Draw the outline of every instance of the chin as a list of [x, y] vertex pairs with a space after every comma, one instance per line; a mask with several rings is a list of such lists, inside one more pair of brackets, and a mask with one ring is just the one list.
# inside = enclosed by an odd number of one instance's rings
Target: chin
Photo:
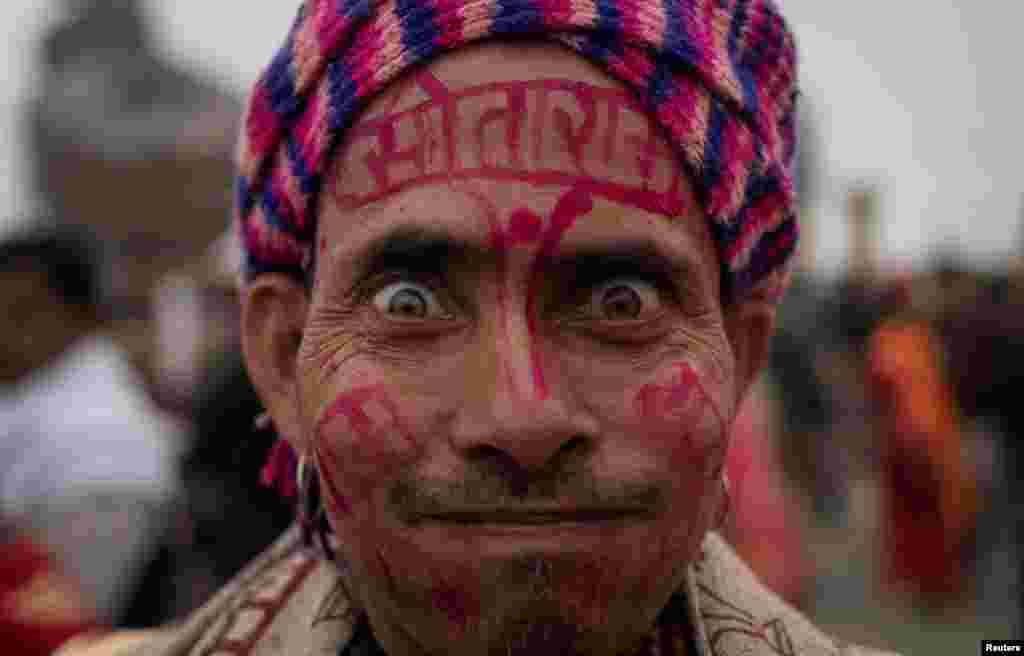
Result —
[[649, 635], [656, 613], [639, 613], [637, 602], [624, 599], [593, 599], [583, 604], [567, 605], [553, 594], [547, 594], [543, 591], [529, 590], [524, 595], [512, 594], [513, 602], [504, 604], [482, 617], [471, 638], [477, 645], [477, 653], [508, 656], [572, 655], [607, 656], [635, 651]]
[[[680, 583], [675, 570], [624, 575], [621, 562], [603, 563], [579, 553], [558, 554], [546, 549], [463, 563], [458, 572], [436, 570], [426, 577], [397, 576], [386, 587], [374, 580], [361, 589], [372, 596], [367, 606], [378, 609], [377, 617], [396, 618], [393, 636], [399, 633], [428, 653], [456, 653], [516, 656], [574, 655], [603, 656], [635, 652], [650, 637], [657, 615]], [[377, 622], [371, 621], [386, 650], [398, 654], [403, 650], [390, 650]]]

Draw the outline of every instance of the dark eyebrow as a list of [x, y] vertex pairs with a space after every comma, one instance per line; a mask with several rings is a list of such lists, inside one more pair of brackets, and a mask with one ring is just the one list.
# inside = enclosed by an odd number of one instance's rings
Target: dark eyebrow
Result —
[[366, 244], [354, 260], [356, 275], [360, 278], [390, 269], [402, 269], [432, 273], [441, 273], [449, 267], [453, 260], [469, 261], [470, 259], [488, 256], [488, 251], [480, 245], [459, 239], [444, 228], [406, 225], [399, 225]]
[[668, 252], [656, 242], [649, 240], [628, 240], [609, 245], [584, 245], [569, 248], [568, 252], [560, 252], [548, 259], [544, 264], [557, 272], [565, 272], [570, 274], [576, 279], [591, 279], [600, 278], [611, 273], [661, 275], [684, 280], [691, 278], [694, 270], [693, 264], [688, 258]]
[[[398, 225], [364, 245], [354, 260], [354, 275], [360, 280], [384, 271], [399, 270], [432, 274], [444, 274], [457, 262], [482, 264], [499, 256], [492, 247], [459, 238], [443, 227], [415, 225]], [[614, 244], [566, 244], [560, 251], [542, 261], [539, 266], [555, 275], [575, 283], [594, 282], [609, 275], [639, 275], [660, 276], [691, 282], [695, 274], [695, 265], [684, 255], [675, 253], [650, 239], [617, 240]]]

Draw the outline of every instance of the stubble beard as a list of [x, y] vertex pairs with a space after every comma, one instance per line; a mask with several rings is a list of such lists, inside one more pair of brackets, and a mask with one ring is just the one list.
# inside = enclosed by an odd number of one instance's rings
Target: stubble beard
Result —
[[[381, 603], [364, 606], [381, 610], [393, 619], [395, 630], [412, 649], [402, 651], [434, 656], [459, 654], [497, 656], [615, 656], [640, 653], [651, 634], [656, 616], [662, 604], [653, 599], [648, 585], [631, 583], [612, 568], [597, 573], [580, 567], [575, 555], [525, 554], [479, 565], [479, 610], [458, 619], [438, 608], [433, 585], [418, 581], [396, 581], [395, 585], [382, 588], [371, 583], [370, 588]], [[580, 590], [594, 590], [592, 598], [580, 594]], [[580, 581], [597, 574], [601, 581]]]

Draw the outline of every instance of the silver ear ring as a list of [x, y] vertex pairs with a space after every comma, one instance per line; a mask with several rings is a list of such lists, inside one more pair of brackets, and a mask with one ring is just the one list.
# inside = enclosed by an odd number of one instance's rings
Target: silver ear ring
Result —
[[298, 513], [303, 542], [309, 547], [318, 546], [328, 560], [334, 560], [334, 551], [330, 544], [329, 536], [331, 529], [321, 500], [316, 466], [303, 454], [298, 459], [296, 466], [296, 479], [298, 490]]
[[720, 529], [725, 523], [730, 513], [732, 504], [731, 493], [731, 485], [727, 474], [724, 470], [720, 477], [720, 484], [722, 487], [722, 502], [719, 511], [716, 527]]

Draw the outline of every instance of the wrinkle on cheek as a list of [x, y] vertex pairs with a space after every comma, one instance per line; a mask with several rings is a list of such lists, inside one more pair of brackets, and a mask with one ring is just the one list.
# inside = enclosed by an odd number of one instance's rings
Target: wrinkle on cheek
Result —
[[[356, 334], [349, 332], [342, 334], [335, 329], [323, 330], [318, 326], [326, 325], [326, 321], [318, 320], [307, 328], [307, 334], [300, 351], [299, 361], [311, 364], [318, 383], [323, 386], [345, 364], [365, 352], [365, 348], [360, 348], [359, 344], [365, 341], [365, 335]], [[346, 317], [331, 322], [346, 323], [351, 312], [345, 312]]]

